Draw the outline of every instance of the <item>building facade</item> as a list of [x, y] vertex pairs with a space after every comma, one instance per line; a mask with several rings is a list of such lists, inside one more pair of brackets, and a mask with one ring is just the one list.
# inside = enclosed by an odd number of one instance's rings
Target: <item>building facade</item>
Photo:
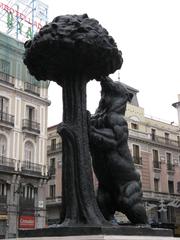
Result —
[[48, 84], [44, 82], [39, 82], [29, 75], [22, 59], [24, 50], [23, 43], [17, 41], [0, 32], [0, 238], [16, 237], [18, 229], [27, 229], [45, 226], [45, 197], [44, 190], [47, 177], [47, 167], [46, 169], [47, 157], [46, 151], [47, 145], [47, 108], [49, 104], [48, 98]]
[[48, 145], [47, 149], [48, 163], [48, 167], [49, 179], [46, 190], [47, 196], [46, 200], [47, 222], [48, 225], [57, 224], [59, 223], [60, 217], [61, 206], [62, 188], [61, 180], [62, 176], [62, 141], [58, 133], [57, 132], [57, 125], [53, 126], [48, 128]]
[[[131, 93], [133, 93], [133, 98], [131, 102], [127, 104], [126, 115], [125, 117], [128, 123], [129, 133], [129, 147], [137, 170], [140, 174], [142, 183], [143, 195], [143, 199], [146, 209], [149, 223], [155, 224], [158, 223], [165, 223], [180, 224], [180, 130], [179, 126], [156, 119], [150, 118], [145, 116], [143, 108], [139, 106], [137, 96], [138, 90], [128, 86], [126, 86]], [[57, 133], [57, 126], [53, 126], [48, 129], [48, 158], [50, 178], [48, 185], [47, 215], [49, 224], [58, 223], [59, 219], [61, 203], [61, 184], [60, 186], [62, 172], [61, 165], [62, 150], [60, 137]], [[127, 222], [127, 218], [123, 214], [117, 213], [116, 216], [118, 222]], [[95, 189], [98, 184], [95, 179]]]

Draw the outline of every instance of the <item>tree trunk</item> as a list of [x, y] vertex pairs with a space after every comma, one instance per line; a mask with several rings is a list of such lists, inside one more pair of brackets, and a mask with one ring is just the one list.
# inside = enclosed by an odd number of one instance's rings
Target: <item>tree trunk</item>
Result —
[[97, 205], [94, 192], [93, 183], [91, 161], [89, 150], [88, 130], [86, 104], [86, 86], [87, 80], [85, 77], [77, 76], [73, 76], [63, 81], [63, 122], [60, 126], [58, 131], [62, 137], [63, 150], [62, 171], [62, 204], [61, 223], [66, 226], [81, 225], [85, 224], [93, 226], [102, 225], [106, 225], [107, 223], [100, 211]]

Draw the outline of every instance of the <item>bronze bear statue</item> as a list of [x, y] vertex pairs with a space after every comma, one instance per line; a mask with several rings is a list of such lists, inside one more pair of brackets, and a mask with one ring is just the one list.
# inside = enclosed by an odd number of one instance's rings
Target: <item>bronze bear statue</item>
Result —
[[89, 125], [89, 134], [90, 148], [94, 172], [98, 180], [97, 201], [101, 211], [106, 220], [113, 222], [115, 221], [114, 217], [115, 211], [119, 211], [125, 214], [130, 221], [135, 224], [143, 224], [147, 223], [147, 218], [145, 209], [142, 200], [142, 194], [140, 176], [136, 170], [134, 164], [128, 145], [128, 126], [124, 116], [125, 114], [127, 101], [131, 100], [133, 95], [128, 92], [124, 85], [119, 82], [114, 82], [108, 77], [102, 77], [100, 80], [102, 89], [101, 92], [101, 99], [98, 107], [94, 115], [90, 116]]

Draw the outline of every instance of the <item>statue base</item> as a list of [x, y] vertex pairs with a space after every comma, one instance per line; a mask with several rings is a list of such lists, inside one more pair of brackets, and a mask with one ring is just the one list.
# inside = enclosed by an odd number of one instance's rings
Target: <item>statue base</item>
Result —
[[[118, 225], [120, 226], [106, 227], [83, 226], [63, 227], [64, 226], [45, 228], [41, 229], [29, 230], [20, 230], [19, 233], [19, 238], [30, 238], [34, 237], [40, 239], [40, 237], [43, 237], [43, 239], [48, 239], [52, 240], [53, 238], [51, 237], [57, 237], [54, 239], [67, 239], [62, 237], [72, 236], [72, 238], [67, 238], [68, 240], [71, 239], [75, 239], [75, 236], [78, 236], [78, 239], [116, 239], [116, 240], [123, 239], [123, 240], [130, 239], [130, 235], [131, 236], [133, 237], [132, 239], [136, 239], [135, 237], [136, 235], [138, 240], [140, 236], [148, 236], [155, 237], [159, 236], [168, 237], [173, 237], [173, 230], [171, 229], [157, 228], [152, 228], [151, 226], [147, 225]], [[116, 236], [115, 238], [111, 238], [111, 236]], [[90, 236], [90, 238], [87, 238], [87, 236]], [[152, 239], [150, 238], [146, 238], [150, 240]], [[159, 238], [154, 238], [157, 239]]]

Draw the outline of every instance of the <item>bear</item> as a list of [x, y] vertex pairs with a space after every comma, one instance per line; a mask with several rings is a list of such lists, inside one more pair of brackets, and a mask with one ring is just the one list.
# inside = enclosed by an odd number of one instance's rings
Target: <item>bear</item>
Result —
[[113, 81], [110, 77], [102, 77], [97, 81], [100, 81], [101, 87], [101, 98], [97, 109], [94, 115], [91, 115], [89, 121], [89, 137], [90, 149], [92, 160], [93, 169], [98, 181], [97, 198], [97, 202], [102, 213], [105, 219], [112, 223], [116, 223], [114, 215], [116, 211], [121, 212], [127, 216], [131, 223], [136, 224], [147, 224], [147, 218], [142, 199], [142, 193], [140, 177], [139, 173], [136, 171], [133, 160], [128, 145], [128, 126], [124, 117], [126, 109], [127, 102], [132, 100], [133, 94], [129, 93], [125, 86], [121, 83], [117, 81]]

